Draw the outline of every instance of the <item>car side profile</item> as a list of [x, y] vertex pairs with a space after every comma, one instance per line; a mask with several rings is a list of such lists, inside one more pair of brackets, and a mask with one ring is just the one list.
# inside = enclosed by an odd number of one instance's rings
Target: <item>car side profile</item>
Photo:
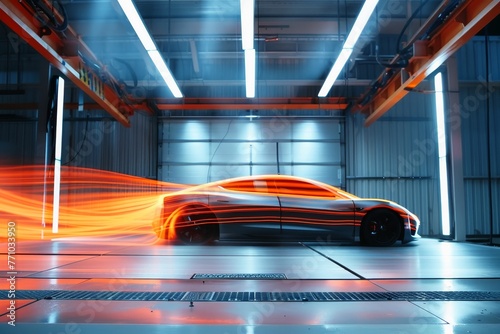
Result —
[[201, 244], [220, 239], [236, 239], [250, 237], [264, 238], [268, 240], [359, 240], [363, 245], [378, 246], [390, 246], [399, 241], [407, 243], [418, 239], [419, 220], [417, 216], [398, 204], [387, 200], [360, 198], [335, 187], [316, 181], [299, 177], [280, 175], [261, 175], [228, 179], [191, 187], [162, 196], [160, 213], [153, 223], [153, 229], [159, 238], [176, 239], [188, 244]]

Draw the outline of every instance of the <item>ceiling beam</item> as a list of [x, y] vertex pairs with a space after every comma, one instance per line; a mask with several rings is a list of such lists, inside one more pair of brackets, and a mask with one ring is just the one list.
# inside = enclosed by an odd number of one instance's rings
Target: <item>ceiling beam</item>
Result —
[[467, 0], [454, 11], [449, 19], [445, 21], [437, 33], [432, 36], [430, 40], [417, 42], [425, 44], [426, 54], [412, 57], [409, 62], [409, 66], [405, 69], [409, 76], [403, 75], [403, 71], [391, 77], [383, 88], [374, 95], [370, 102], [363, 106], [359, 106], [354, 112], [358, 110], [368, 115], [364, 125], [368, 126], [372, 124], [386, 113], [410, 91], [437, 69], [452, 55], [462, 46], [465, 44], [500, 13], [500, 0], [486, 0], [482, 1], [472, 0]]
[[[112, 87], [100, 79], [103, 73], [96, 73], [87, 66], [77, 51], [84, 53], [87, 58], [99, 65], [99, 62], [70, 26], [64, 33], [66, 37], [62, 38], [55, 32], [42, 32], [39, 22], [33, 18], [33, 14], [19, 1], [2, 1], [0, 3], [0, 20], [23, 39], [51, 64], [100, 106], [100, 109], [104, 110], [125, 126], [130, 126], [128, 115], [133, 114], [134, 108], [123, 100]], [[105, 73], [108, 81], [116, 80], [111, 76]]]
[[336, 98], [261, 98], [257, 99], [235, 98], [184, 98], [181, 104], [176, 100], [168, 100], [162, 99], [157, 101], [156, 108], [160, 110], [274, 110], [272, 109], [281, 110], [345, 110], [348, 105], [345, 98], [340, 97]]

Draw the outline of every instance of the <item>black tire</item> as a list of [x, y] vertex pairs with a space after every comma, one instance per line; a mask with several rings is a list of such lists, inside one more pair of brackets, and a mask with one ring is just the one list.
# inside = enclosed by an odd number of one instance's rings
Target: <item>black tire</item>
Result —
[[175, 231], [178, 239], [186, 244], [205, 244], [215, 240], [218, 236], [218, 226], [212, 222], [216, 221], [214, 214], [201, 212], [199, 208], [189, 207], [181, 209], [181, 210], [177, 218]]
[[374, 246], [379, 246], [383, 247], [392, 246], [400, 237], [402, 229], [402, 222], [399, 216], [393, 211], [386, 209], [380, 209], [368, 213], [363, 219], [360, 232], [360, 239], [363, 244]]

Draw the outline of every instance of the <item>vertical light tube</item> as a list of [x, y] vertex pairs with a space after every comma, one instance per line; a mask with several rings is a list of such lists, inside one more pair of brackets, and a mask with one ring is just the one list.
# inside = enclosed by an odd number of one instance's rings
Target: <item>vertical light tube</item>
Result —
[[255, 59], [256, 55], [254, 49], [250, 49], [248, 50], [244, 50], [245, 56], [245, 68], [246, 90], [246, 97], [251, 98], [255, 97]]
[[447, 145], [445, 116], [442, 74], [438, 73], [434, 79], [436, 103], [436, 121], [437, 129], [438, 151], [439, 175], [440, 192], [441, 216], [442, 233], [445, 237], [450, 235], [450, 217], [448, 177], [447, 154]]
[[255, 9], [254, 0], [240, 0], [240, 12], [241, 20], [242, 42], [242, 49], [245, 50], [254, 48], [254, 15]]
[[255, 70], [256, 56], [254, 46], [254, 22], [255, 0], [240, 0], [241, 31], [242, 33], [242, 48], [245, 54], [245, 72], [246, 94], [247, 98], [255, 98]]
[[60, 196], [61, 168], [62, 142], [63, 119], [64, 101], [64, 89], [65, 83], [63, 77], [58, 77], [57, 82], [57, 90], [56, 113], [56, 123], [55, 146], [54, 176], [53, 208], [53, 212], [52, 233], [58, 233], [59, 214]]

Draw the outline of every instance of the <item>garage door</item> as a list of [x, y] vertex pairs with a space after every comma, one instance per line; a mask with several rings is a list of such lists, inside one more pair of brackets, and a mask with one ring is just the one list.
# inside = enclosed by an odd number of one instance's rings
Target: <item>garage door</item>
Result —
[[247, 118], [219, 119], [163, 119], [159, 124], [159, 179], [170, 182], [189, 184], [198, 184], [233, 177], [264, 174], [280, 174], [293, 175], [311, 178], [338, 186], [343, 186], [345, 146], [343, 138], [344, 130], [344, 119], [304, 119], [271, 117], [273, 118], [259, 118], [251, 120]]

